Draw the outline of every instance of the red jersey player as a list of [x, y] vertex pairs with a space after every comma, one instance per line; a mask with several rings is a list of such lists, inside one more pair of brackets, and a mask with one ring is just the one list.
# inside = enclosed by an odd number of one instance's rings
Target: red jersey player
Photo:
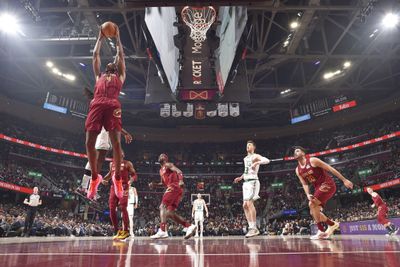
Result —
[[[336, 192], [336, 186], [334, 180], [327, 172], [331, 173], [340, 179], [348, 189], [352, 189], [354, 184], [343, 176], [343, 175], [330, 165], [315, 157], [307, 157], [304, 148], [297, 146], [294, 149], [294, 158], [298, 161], [298, 165], [296, 169], [296, 175], [298, 176], [309, 201], [310, 214], [314, 219], [318, 228], [318, 232], [315, 236], [311, 236], [311, 239], [324, 239], [328, 238], [333, 234], [335, 230], [339, 228], [339, 223], [332, 220], [322, 213], [322, 209], [326, 204], [329, 199], [333, 197]], [[315, 189], [314, 194], [310, 193], [309, 184], [313, 184]], [[325, 233], [323, 223], [324, 222], [329, 226]]]
[[[109, 172], [104, 179], [103, 184], [107, 184], [111, 177], [115, 175], [117, 169], [121, 170], [120, 171], [121, 178], [123, 190], [123, 197], [118, 197], [115, 193], [114, 184], [111, 185], [109, 199], [110, 218], [113, 226], [116, 233], [112, 239], [126, 240], [130, 235], [129, 226], [129, 219], [127, 207], [128, 203], [129, 191], [129, 187], [132, 182], [137, 180], [137, 175], [132, 163], [126, 160], [122, 160], [119, 168], [115, 168], [114, 162], [110, 163], [110, 168]], [[123, 225], [122, 230], [119, 230], [119, 225], [117, 217], [117, 205], [119, 205], [120, 211], [122, 214]]]
[[163, 196], [161, 205], [160, 206], [160, 214], [161, 220], [160, 227], [155, 235], [150, 237], [154, 239], [167, 238], [168, 236], [166, 229], [166, 223], [168, 218], [180, 224], [184, 227], [187, 228], [186, 232], [185, 239], [192, 237], [196, 232], [197, 227], [194, 225], [192, 225], [181, 217], [175, 212], [182, 198], [184, 185], [183, 180], [183, 175], [181, 170], [176, 167], [172, 163], [168, 162], [168, 156], [165, 154], [161, 154], [159, 157], [159, 162], [161, 166], [160, 171], [161, 182], [157, 183], [152, 181], [148, 186], [152, 189], [155, 187], [162, 187], [166, 186], [167, 188]]
[[[94, 97], [90, 104], [89, 111], [85, 124], [86, 136], [86, 146], [87, 154], [91, 169], [91, 180], [87, 196], [89, 199], [93, 199], [96, 194], [98, 186], [102, 179], [98, 172], [97, 163], [97, 155], [95, 147], [96, 139], [103, 126], [107, 132], [108, 130], [109, 137], [113, 147], [113, 159], [116, 166], [121, 164], [121, 110], [121, 105], [118, 99], [121, 89], [126, 77], [125, 70], [125, 63], [123, 49], [120, 39], [119, 31], [117, 28], [116, 41], [117, 54], [113, 63], [107, 63], [105, 74], [100, 72], [100, 53], [101, 43], [104, 38], [100, 30], [98, 39], [94, 48], [93, 57], [93, 69], [95, 76], [96, 82], [95, 86]], [[116, 196], [122, 197], [123, 191], [119, 168], [117, 168], [113, 180]]]
[[375, 206], [378, 210], [377, 215], [377, 219], [380, 224], [384, 225], [388, 232], [388, 235], [393, 236], [391, 235], [396, 235], [399, 230], [399, 228], [392, 224], [387, 218], [388, 209], [387, 205], [382, 199], [378, 193], [374, 192], [372, 188], [368, 187], [367, 191], [371, 196], [374, 203], [371, 207], [374, 208]]

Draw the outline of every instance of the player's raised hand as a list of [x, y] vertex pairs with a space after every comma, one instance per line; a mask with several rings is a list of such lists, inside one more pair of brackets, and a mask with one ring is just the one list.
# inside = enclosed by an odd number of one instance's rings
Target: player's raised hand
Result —
[[353, 185], [354, 186], [352, 182], [346, 179], [345, 181], [344, 179], [344, 184], [346, 188], [351, 189], [353, 189]]

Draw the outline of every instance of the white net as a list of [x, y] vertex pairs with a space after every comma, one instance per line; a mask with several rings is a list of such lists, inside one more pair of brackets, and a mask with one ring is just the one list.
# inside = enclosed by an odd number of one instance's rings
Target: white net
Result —
[[191, 30], [190, 36], [194, 42], [202, 42], [206, 40], [206, 34], [211, 25], [214, 23], [216, 17], [216, 13], [215, 9], [211, 6], [203, 7], [193, 7], [187, 6], [182, 9], [181, 14], [182, 18], [185, 23]]

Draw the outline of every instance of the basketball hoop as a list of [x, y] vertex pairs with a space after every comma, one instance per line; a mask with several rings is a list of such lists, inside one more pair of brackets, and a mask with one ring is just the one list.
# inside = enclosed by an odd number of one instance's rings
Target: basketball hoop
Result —
[[202, 7], [195, 7], [187, 6], [182, 9], [181, 14], [182, 18], [185, 23], [191, 30], [190, 36], [194, 42], [202, 42], [206, 40], [206, 34], [211, 25], [214, 23], [216, 16], [216, 10], [212, 6]]

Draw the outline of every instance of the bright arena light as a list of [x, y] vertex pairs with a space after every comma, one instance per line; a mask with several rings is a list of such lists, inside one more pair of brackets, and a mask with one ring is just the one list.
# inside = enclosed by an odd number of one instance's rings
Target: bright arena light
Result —
[[351, 66], [351, 62], [350, 61], [346, 61], [345, 63], [344, 61], [343, 67], [346, 69], [350, 67]]
[[325, 79], [329, 79], [333, 77], [334, 75], [334, 73], [330, 72], [326, 73], [325, 73], [323, 77]]
[[291, 23], [290, 26], [291, 29], [296, 29], [299, 25], [300, 24], [296, 21], [295, 21]]
[[389, 14], [386, 14], [382, 21], [382, 25], [386, 28], [393, 28], [398, 25], [399, 21], [399, 16], [395, 14], [391, 13], [387, 13]]
[[54, 66], [53, 62], [49, 61], [47, 61], [46, 64], [47, 67], [52, 68]]
[[5, 32], [5, 33], [14, 35], [18, 33], [24, 36], [26, 35], [21, 31], [20, 25], [19, 25], [16, 17], [12, 15], [7, 13], [4, 13], [0, 15], [0, 31]]
[[58, 68], [52, 68], [52, 72], [55, 74], [58, 74], [59, 72]]

